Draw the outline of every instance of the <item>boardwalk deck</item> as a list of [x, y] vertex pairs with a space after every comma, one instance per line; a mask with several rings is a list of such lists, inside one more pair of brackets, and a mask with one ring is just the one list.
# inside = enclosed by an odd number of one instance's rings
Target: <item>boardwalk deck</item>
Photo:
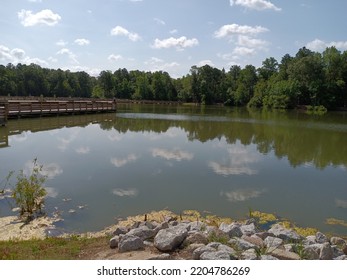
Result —
[[12, 100], [0, 101], [0, 125], [5, 124], [7, 120], [11, 118], [28, 117], [33, 117], [49, 115], [76, 114], [87, 113], [108, 112], [112, 112], [116, 111], [116, 103], [111, 100], [64, 100], [30, 100], [24, 99], [22, 100]]

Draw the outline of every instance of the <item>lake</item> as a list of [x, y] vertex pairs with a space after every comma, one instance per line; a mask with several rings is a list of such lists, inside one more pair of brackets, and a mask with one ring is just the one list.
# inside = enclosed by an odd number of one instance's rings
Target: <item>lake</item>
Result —
[[[221, 216], [227, 216], [237, 219], [246, 218], [250, 209], [273, 213], [291, 220], [301, 227], [318, 227], [321, 231], [347, 235], [347, 226], [327, 224], [327, 219], [332, 218], [347, 222], [347, 113], [334, 112], [321, 116], [312, 116], [296, 111], [289, 112], [252, 110], [212, 106], [174, 105], [170, 106], [156, 105], [119, 104], [117, 113], [11, 120], [6, 127], [0, 127], [0, 180], [4, 185], [4, 179], [11, 170], [30, 170], [34, 157], [43, 165], [43, 174], [47, 176], [46, 186], [48, 191], [46, 202], [46, 212], [62, 211], [63, 222], [58, 225], [68, 230], [77, 232], [99, 230], [114, 223], [118, 218], [144, 213], [154, 210], [168, 209], [177, 213], [189, 209]], [[0, 199], [0, 216], [12, 215], [9, 199]]]

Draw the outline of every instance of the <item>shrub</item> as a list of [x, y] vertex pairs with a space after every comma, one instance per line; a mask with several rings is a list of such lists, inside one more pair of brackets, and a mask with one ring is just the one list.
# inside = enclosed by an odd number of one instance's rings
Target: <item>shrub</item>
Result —
[[13, 193], [13, 197], [17, 205], [20, 209], [20, 216], [22, 217], [26, 216], [30, 219], [34, 217], [35, 214], [42, 212], [42, 208], [44, 204], [44, 198], [47, 193], [43, 185], [47, 178], [41, 174], [42, 166], [38, 165], [37, 159], [34, 159], [31, 174], [26, 175], [22, 169], [17, 176], [17, 181]]

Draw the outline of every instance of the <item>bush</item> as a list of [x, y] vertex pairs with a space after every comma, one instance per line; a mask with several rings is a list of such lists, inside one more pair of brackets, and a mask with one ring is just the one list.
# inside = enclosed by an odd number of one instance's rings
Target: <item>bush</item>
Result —
[[17, 176], [17, 181], [13, 193], [13, 197], [17, 205], [20, 209], [20, 216], [22, 217], [26, 216], [30, 219], [34, 217], [34, 215], [38, 213], [42, 213], [42, 208], [44, 204], [44, 198], [47, 193], [43, 185], [47, 178], [41, 174], [42, 168], [43, 167], [38, 164], [37, 159], [34, 159], [31, 174], [26, 175], [22, 169]]

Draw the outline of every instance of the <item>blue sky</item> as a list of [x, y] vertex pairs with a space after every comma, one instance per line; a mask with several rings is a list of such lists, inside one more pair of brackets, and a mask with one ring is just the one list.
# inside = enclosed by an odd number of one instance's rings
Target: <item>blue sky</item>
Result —
[[328, 46], [334, 45], [342, 51], [347, 50], [347, 37], [345, 15], [347, 8], [347, 0], [186, 0], [0, 0], [0, 64], [15, 63], [36, 63], [44, 67], [76, 71], [84, 71], [97, 76], [101, 70], [114, 70], [125, 67], [129, 70], [168, 71], [172, 77], [179, 77], [188, 73], [191, 66], [208, 64], [215, 67], [228, 69], [235, 64], [242, 66], [249, 64], [259, 67], [264, 59], [274, 56], [279, 62], [284, 54], [295, 55], [299, 48], [305, 46], [315, 51], [322, 51]]

